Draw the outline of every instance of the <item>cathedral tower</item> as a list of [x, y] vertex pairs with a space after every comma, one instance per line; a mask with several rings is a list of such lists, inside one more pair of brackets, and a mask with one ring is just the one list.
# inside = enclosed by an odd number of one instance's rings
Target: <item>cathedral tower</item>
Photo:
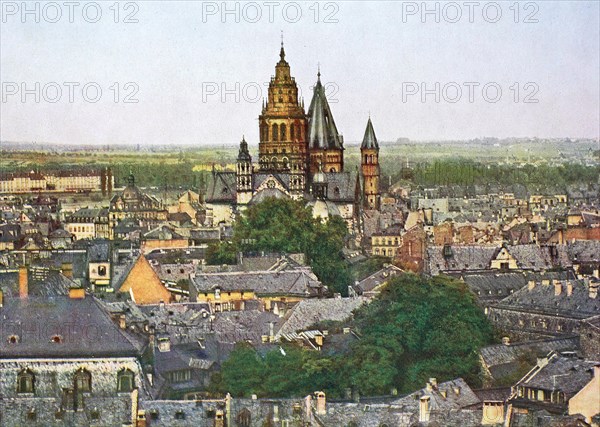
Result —
[[253, 193], [253, 176], [252, 159], [248, 149], [248, 145], [244, 137], [240, 143], [240, 146], [236, 166], [236, 186], [237, 204], [248, 204], [252, 197]]
[[378, 160], [379, 152], [379, 146], [370, 117], [369, 118], [361, 146], [361, 165], [363, 181], [363, 198], [366, 209], [379, 209], [380, 197], [379, 185], [380, 175], [380, 169]]
[[261, 172], [284, 172], [290, 175], [290, 191], [298, 196], [304, 192], [306, 183], [307, 156], [306, 131], [306, 116], [303, 105], [298, 98], [298, 90], [295, 80], [290, 73], [290, 67], [285, 58], [285, 53], [282, 41], [280, 53], [280, 60], [276, 66], [275, 76], [271, 78], [268, 91], [268, 99], [262, 110], [259, 120], [260, 141], [259, 146], [259, 164]]
[[332, 115], [325, 93], [325, 89], [321, 83], [319, 70], [317, 75], [318, 79], [314, 89], [313, 96], [308, 113], [308, 147], [310, 156], [309, 160], [310, 164], [309, 167], [310, 177], [314, 176], [322, 165], [323, 171], [328, 172], [343, 172], [343, 137], [339, 134]]

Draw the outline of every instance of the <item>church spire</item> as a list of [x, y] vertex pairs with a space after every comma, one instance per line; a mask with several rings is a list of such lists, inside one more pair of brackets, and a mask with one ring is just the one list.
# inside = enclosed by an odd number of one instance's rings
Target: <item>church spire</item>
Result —
[[285, 61], [285, 53], [284, 46], [283, 33], [283, 29], [281, 32], [281, 42], [280, 57], [281, 61]]
[[369, 117], [367, 125], [362, 142], [361, 149], [379, 149], [378, 141], [377, 140], [369, 113]]

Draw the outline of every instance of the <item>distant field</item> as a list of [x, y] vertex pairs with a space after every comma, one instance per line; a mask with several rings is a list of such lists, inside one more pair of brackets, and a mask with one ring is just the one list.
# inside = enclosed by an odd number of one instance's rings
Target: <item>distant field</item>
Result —
[[[167, 187], [203, 187], [212, 169], [219, 170], [228, 169], [233, 170], [238, 152], [237, 146], [201, 147], [146, 147], [103, 151], [95, 147], [87, 151], [79, 147], [50, 150], [47, 144], [44, 150], [16, 150], [9, 144], [3, 144], [0, 159], [0, 172], [58, 169], [111, 167], [118, 185], [122, 185], [131, 170], [141, 185]], [[534, 164], [559, 164], [589, 162], [595, 150], [598, 163], [598, 143], [592, 140], [580, 141], [513, 141], [503, 140], [498, 142], [480, 141], [458, 142], [407, 142], [397, 143], [381, 142], [380, 160], [383, 174], [396, 176], [408, 162], [411, 166], [454, 159], [462, 159], [480, 164], [494, 165], [530, 162]], [[345, 170], [353, 170], [360, 165], [360, 146], [356, 143], [346, 144], [345, 157]], [[252, 145], [250, 149], [256, 162], [258, 147]]]

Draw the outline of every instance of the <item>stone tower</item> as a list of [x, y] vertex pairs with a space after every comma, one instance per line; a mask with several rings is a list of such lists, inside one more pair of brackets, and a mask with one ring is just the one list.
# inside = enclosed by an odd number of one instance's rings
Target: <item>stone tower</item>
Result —
[[299, 101], [297, 84], [290, 73], [290, 67], [285, 58], [285, 53], [282, 41], [280, 53], [280, 60], [276, 66], [275, 76], [271, 78], [268, 91], [268, 99], [262, 110], [259, 120], [260, 141], [259, 146], [259, 167], [262, 172], [284, 172], [290, 175], [290, 190], [293, 194], [301, 196], [305, 190], [307, 174], [307, 161], [308, 153], [306, 139], [307, 120], [303, 104]]
[[364, 204], [367, 209], [379, 209], [380, 197], [379, 185], [380, 177], [380, 169], [378, 160], [379, 152], [379, 146], [370, 117], [369, 118], [361, 146], [361, 165], [363, 181], [363, 198]]
[[243, 136], [242, 142], [241, 140], [236, 166], [236, 184], [237, 204], [248, 204], [253, 195], [253, 176], [252, 159], [248, 149], [248, 145]]
[[339, 134], [325, 94], [325, 90], [320, 79], [321, 74], [319, 69], [317, 82], [314, 88], [313, 96], [308, 113], [308, 146], [310, 157], [309, 173], [312, 178], [318, 172], [321, 165], [324, 172], [343, 172], [343, 137]]

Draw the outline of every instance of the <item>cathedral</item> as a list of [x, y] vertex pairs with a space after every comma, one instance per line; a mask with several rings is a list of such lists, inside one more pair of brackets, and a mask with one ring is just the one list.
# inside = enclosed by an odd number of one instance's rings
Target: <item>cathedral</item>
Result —
[[369, 117], [361, 148], [361, 172], [344, 170], [344, 140], [337, 128], [318, 72], [311, 102], [306, 113], [304, 103], [299, 97], [297, 85], [285, 56], [285, 51], [282, 43], [279, 60], [269, 84], [267, 100], [263, 102], [262, 109], [259, 119], [259, 144], [258, 163], [254, 163], [245, 138], [240, 143], [235, 171], [213, 171], [209, 181], [206, 196], [206, 204], [214, 225], [231, 222], [237, 211], [271, 197], [282, 198], [305, 199], [313, 208], [314, 215], [325, 219], [332, 215], [338, 215], [345, 219], [350, 226], [354, 226], [361, 209], [378, 209], [380, 201], [379, 179], [380, 173], [378, 160], [379, 147], [372, 123]]

